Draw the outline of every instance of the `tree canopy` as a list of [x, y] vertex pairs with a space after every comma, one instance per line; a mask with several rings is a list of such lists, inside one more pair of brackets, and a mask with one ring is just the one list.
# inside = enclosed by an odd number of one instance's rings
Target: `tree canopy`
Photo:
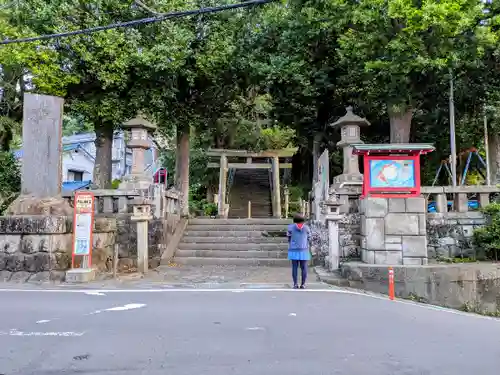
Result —
[[[281, 147], [292, 144], [299, 147], [299, 157], [293, 165], [300, 170], [297, 178], [310, 181], [313, 156], [318, 150], [317, 146], [330, 148], [336, 164], [335, 144], [339, 136], [329, 130], [328, 124], [344, 114], [346, 105], [354, 105], [357, 113], [368, 118], [373, 126], [362, 134], [369, 142], [433, 142], [439, 147], [426, 166], [428, 180], [440, 159], [448, 157], [448, 92], [450, 79], [454, 80], [459, 147], [482, 146], [482, 117], [486, 110], [494, 136], [500, 127], [500, 52], [499, 45], [500, 5], [479, 0], [285, 0], [242, 9], [194, 16], [56, 39], [2, 46], [0, 52], [2, 96], [0, 100], [0, 143], [5, 150], [20, 126], [23, 91], [31, 91], [63, 96], [74, 127], [94, 128], [97, 135], [96, 183], [103, 188], [111, 185], [111, 132], [141, 111], [157, 123], [159, 133], [177, 143], [177, 182], [186, 193], [189, 182], [189, 150], [216, 147], [257, 149]], [[18, 2], [0, 1], [0, 38], [5, 39], [68, 31], [132, 20], [160, 13], [233, 3], [229, 0], [161, 0], [137, 1], [97, 0], [90, 3], [73, 0], [25, 0]], [[491, 141], [498, 143], [495, 160], [500, 160], [500, 139]], [[190, 146], [190, 135], [196, 139]]]

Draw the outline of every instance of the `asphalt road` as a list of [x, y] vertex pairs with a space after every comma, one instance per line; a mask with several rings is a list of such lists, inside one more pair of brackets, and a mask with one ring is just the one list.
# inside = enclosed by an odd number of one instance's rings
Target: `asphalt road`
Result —
[[83, 293], [0, 291], [0, 374], [72, 375], [117, 375], [161, 374], [178, 375], [299, 375], [319, 374], [370, 375], [412, 374], [419, 375], [497, 375], [500, 370], [500, 321], [359, 295], [324, 291], [202, 291], [185, 290], [157, 292], [137, 291], [89, 295]]

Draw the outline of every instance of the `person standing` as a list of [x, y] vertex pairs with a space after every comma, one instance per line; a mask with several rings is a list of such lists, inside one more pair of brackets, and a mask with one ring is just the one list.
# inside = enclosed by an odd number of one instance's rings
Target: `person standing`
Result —
[[[287, 230], [288, 244], [289, 242], [288, 251], [288, 258], [292, 263], [292, 276], [294, 287], [294, 289], [304, 289], [307, 277], [307, 272], [308, 262], [311, 258], [309, 249], [310, 229], [305, 223], [304, 217], [296, 214], [293, 220], [294, 224], [289, 224]], [[298, 279], [298, 270], [300, 266], [301, 272], [301, 282], [299, 288]]]

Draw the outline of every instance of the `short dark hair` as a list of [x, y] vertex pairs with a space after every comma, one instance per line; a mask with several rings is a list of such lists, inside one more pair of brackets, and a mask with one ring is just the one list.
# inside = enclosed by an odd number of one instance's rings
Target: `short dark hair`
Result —
[[305, 222], [305, 218], [300, 214], [296, 214], [293, 219], [293, 222], [296, 223], [303, 223]]

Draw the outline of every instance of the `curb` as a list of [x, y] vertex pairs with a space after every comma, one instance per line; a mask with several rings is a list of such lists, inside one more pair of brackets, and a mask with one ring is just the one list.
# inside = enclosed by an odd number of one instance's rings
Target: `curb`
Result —
[[333, 286], [342, 287], [349, 287], [351, 286], [349, 281], [343, 278], [338, 274], [331, 272], [320, 266], [316, 266], [313, 268], [319, 280], [320, 281]]

